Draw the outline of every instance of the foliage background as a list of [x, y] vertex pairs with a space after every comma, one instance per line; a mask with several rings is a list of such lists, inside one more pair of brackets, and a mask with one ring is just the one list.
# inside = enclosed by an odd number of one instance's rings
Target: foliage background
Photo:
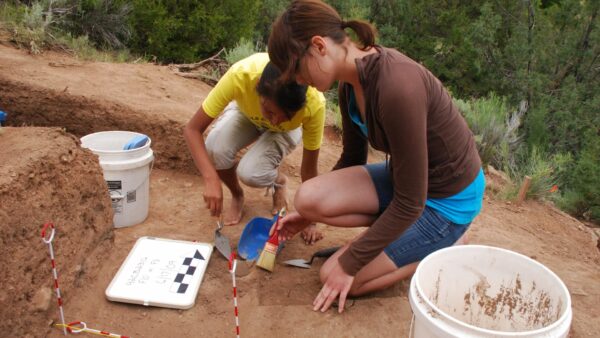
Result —
[[[345, 19], [358, 18], [370, 21], [379, 29], [379, 44], [399, 49], [431, 70], [449, 88], [474, 132], [483, 161], [507, 172], [517, 187], [524, 174], [534, 179], [531, 197], [551, 199], [573, 215], [600, 221], [600, 29], [598, 16], [600, 0], [484, 0], [478, 1], [440, 0], [329, 0], [330, 4], [336, 8]], [[257, 50], [263, 50], [269, 34], [270, 24], [290, 1], [284, 0], [57, 0], [28, 1], [7, 0], [0, 4], [0, 27], [11, 32], [14, 42], [34, 51], [58, 45], [79, 55], [122, 55], [117, 60], [145, 59], [165, 63], [193, 62], [210, 56], [225, 47], [228, 61], [233, 62]], [[329, 95], [331, 112], [337, 112], [334, 95]]]

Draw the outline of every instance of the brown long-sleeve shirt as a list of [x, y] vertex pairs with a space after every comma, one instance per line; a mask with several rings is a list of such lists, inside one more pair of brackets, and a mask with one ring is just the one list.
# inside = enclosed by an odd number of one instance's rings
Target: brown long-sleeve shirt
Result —
[[[338, 259], [346, 274], [354, 275], [365, 265], [381, 253], [386, 246], [397, 238], [421, 216], [427, 197], [440, 198], [452, 196], [467, 187], [476, 177], [482, 167], [472, 133], [442, 83], [424, 67], [396, 50], [375, 46], [378, 52], [356, 60], [360, 83], [364, 91], [368, 141], [374, 149], [389, 153], [394, 189], [392, 202], [360, 239], [351, 244], [348, 250]], [[358, 128], [350, 119], [348, 112], [348, 96], [349, 84], [341, 83], [339, 87], [339, 102], [342, 115], [343, 131], [343, 152], [334, 169], [365, 164], [367, 157], [367, 140]]]

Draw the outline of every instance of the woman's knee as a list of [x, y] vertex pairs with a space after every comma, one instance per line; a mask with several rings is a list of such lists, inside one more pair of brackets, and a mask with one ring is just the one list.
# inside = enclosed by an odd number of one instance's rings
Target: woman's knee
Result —
[[302, 215], [306, 215], [310, 213], [322, 214], [322, 208], [323, 196], [321, 196], [321, 189], [319, 189], [317, 180], [308, 180], [300, 185], [295, 195], [294, 202], [295, 209]]
[[210, 138], [210, 133], [205, 142], [206, 146], [207, 152], [213, 163], [213, 164], [217, 170], [223, 170], [232, 168], [235, 164], [235, 159], [236, 151], [228, 147], [224, 144], [219, 144], [219, 142], [216, 142], [214, 138]]
[[251, 161], [250, 162], [245, 156], [238, 165], [236, 172], [239, 180], [247, 186], [260, 188], [261, 187], [267, 187], [272, 185], [275, 181], [277, 177], [278, 173], [278, 168], [274, 168], [268, 169], [263, 168], [255, 162]]

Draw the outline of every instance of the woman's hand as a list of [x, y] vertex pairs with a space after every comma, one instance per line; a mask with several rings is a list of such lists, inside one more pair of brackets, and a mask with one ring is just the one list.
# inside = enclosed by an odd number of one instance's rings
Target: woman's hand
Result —
[[220, 179], [217, 178], [216, 180], [206, 180], [204, 189], [203, 194], [204, 201], [206, 205], [206, 208], [210, 210], [211, 216], [220, 216], [222, 211], [223, 199], [223, 193]]
[[336, 261], [323, 286], [319, 293], [313, 302], [313, 310], [318, 311], [325, 312], [338, 297], [339, 296], [338, 310], [339, 314], [343, 312], [347, 295], [353, 283], [355, 277], [345, 273], [340, 264]]
[[295, 211], [289, 213], [284, 217], [279, 220], [278, 227], [279, 234], [278, 235], [278, 239], [281, 241], [288, 240], [311, 224], [311, 222], [303, 217]]
[[317, 224], [313, 223], [306, 228], [301, 232], [301, 236], [304, 240], [306, 245], [311, 245], [323, 238], [323, 237], [322, 233], [318, 230], [316, 225]]

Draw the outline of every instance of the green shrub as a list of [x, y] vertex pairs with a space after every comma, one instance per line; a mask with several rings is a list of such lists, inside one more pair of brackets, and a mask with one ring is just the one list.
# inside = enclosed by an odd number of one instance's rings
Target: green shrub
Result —
[[326, 123], [333, 126], [338, 132], [342, 132], [342, 120], [340, 108], [338, 104], [337, 88], [328, 90], [324, 94], [326, 101]]
[[455, 100], [456, 104], [466, 120], [475, 137], [477, 148], [484, 166], [491, 165], [496, 168], [504, 170], [514, 162], [512, 155], [519, 146], [521, 140], [518, 134], [518, 130], [521, 122], [521, 118], [523, 113], [522, 109], [510, 114], [507, 106], [506, 99], [499, 97], [492, 93], [487, 98], [475, 99], [469, 101]]
[[76, 36], [87, 36], [89, 41], [99, 48], [118, 49], [124, 49], [132, 34], [128, 19], [132, 6], [129, 2], [121, 0], [66, 0], [64, 5], [67, 9], [62, 25], [67, 31]]
[[580, 195], [580, 200], [576, 203], [577, 209], [576, 215], [600, 221], [600, 139], [597, 135], [596, 138], [589, 140], [591, 144], [584, 148], [573, 167], [573, 171], [569, 181], [569, 187], [575, 191]]
[[[583, 196], [583, 194], [573, 189], [569, 189], [561, 193], [560, 197], [555, 202], [558, 207], [563, 210], [571, 214], [576, 215], [580, 217], [589, 209], [588, 204]], [[596, 219], [600, 219], [600, 217], [596, 217]]]
[[254, 28], [258, 15], [259, 2], [252, 0], [210, 0], [206, 1], [188, 0], [168, 0], [158, 1], [134, 0], [130, 21], [133, 31], [131, 47], [137, 53], [156, 56], [162, 62], [193, 62], [211, 55], [223, 47], [234, 45], [241, 38], [251, 38], [254, 33]]
[[528, 198], [537, 199], [544, 199], [550, 195], [552, 187], [557, 183], [553, 158], [542, 153], [534, 147], [531, 152], [528, 154], [524, 163], [518, 170], [519, 176], [524, 176], [526, 175], [531, 177], [531, 183], [527, 195]]
[[13, 40], [16, 44], [23, 48], [29, 49], [32, 53], [37, 54], [46, 46], [48, 40], [50, 40], [49, 27], [53, 22], [51, 15], [47, 17], [41, 3], [36, 2], [30, 7], [18, 4], [4, 3], [0, 6], [0, 18], [3, 22], [3, 26], [10, 32]]
[[22, 24], [26, 27], [32, 30], [40, 29], [45, 30], [53, 22], [52, 17], [52, 12], [47, 12], [46, 16], [43, 6], [40, 2], [36, 2], [30, 7], [26, 7], [22, 19]]
[[55, 43], [62, 46], [62, 48], [71, 51], [78, 58], [85, 60], [105, 62], [131, 62], [136, 57], [130, 53], [127, 49], [123, 49], [111, 51], [99, 50], [89, 40], [87, 36], [82, 36], [74, 37], [69, 33], [61, 34], [57, 36], [54, 42]]
[[277, 16], [289, 5], [290, 1], [288, 0], [260, 0], [260, 7], [258, 13], [261, 13], [257, 17], [256, 28], [253, 37], [256, 41], [260, 41], [261, 43], [266, 44], [268, 40], [271, 28], [272, 23], [276, 20]]
[[225, 59], [230, 66], [237, 62], [259, 51], [255, 44], [253, 44], [251, 40], [245, 38], [241, 38], [232, 49], [226, 49], [225, 54]]
[[534, 147], [531, 151], [527, 151], [523, 148], [515, 157], [515, 164], [506, 171], [514, 185], [508, 187], [504, 193], [504, 197], [508, 199], [515, 198], [526, 175], [531, 178], [530, 185], [526, 195], [528, 199], [557, 201], [560, 197], [560, 191], [555, 192], [553, 188], [556, 184], [560, 188], [560, 176], [565, 165], [570, 161], [569, 155], [559, 154], [550, 156]]
[[86, 35], [80, 35], [72, 33], [66, 30], [69, 25], [65, 23], [69, 21], [68, 10], [75, 10], [71, 7], [66, 8], [61, 6], [67, 6], [68, 1], [42, 1], [32, 3], [30, 7], [23, 4], [15, 4], [5, 3], [0, 6], [0, 19], [3, 23], [2, 27], [10, 32], [14, 42], [21, 47], [29, 49], [34, 54], [40, 53], [43, 49], [54, 48], [70, 52], [77, 57], [88, 60], [125, 62], [134, 58], [127, 49], [107, 51], [99, 51]]

